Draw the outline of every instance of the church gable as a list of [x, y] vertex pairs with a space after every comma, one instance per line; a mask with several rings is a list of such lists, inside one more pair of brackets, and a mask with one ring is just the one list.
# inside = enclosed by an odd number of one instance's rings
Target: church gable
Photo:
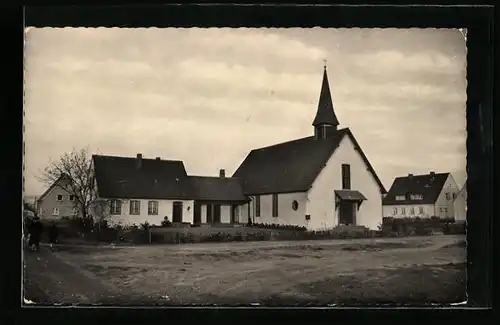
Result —
[[[339, 180], [332, 184], [327, 185], [332, 186], [337, 189], [342, 189], [355, 190], [358, 185], [353, 179], [362, 174], [366, 175], [366, 171], [368, 171], [369, 178], [375, 183], [378, 188], [380, 194], [388, 193], [368, 159], [349, 128], [343, 129], [345, 134], [337, 148], [332, 154], [325, 164], [323, 169], [325, 173], [334, 175], [334, 179]], [[343, 179], [344, 169], [348, 169], [346, 174], [350, 174], [347, 179]], [[318, 180], [323, 172], [323, 171], [317, 175]], [[327, 179], [332, 179], [329, 175]]]

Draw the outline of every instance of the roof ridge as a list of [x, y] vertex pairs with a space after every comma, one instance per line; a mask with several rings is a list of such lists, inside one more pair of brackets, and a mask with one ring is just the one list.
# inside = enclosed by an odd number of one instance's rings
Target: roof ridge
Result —
[[256, 151], [260, 150], [274, 147], [294, 142], [311, 138], [314, 138], [314, 136], [306, 136], [308, 137], [304, 137], [295, 139], [282, 142], [267, 146], [258, 148], [256, 148], [250, 151]]
[[[303, 140], [314, 138], [316, 138], [313, 136], [305, 136], [307, 137], [297, 138], [295, 139], [282, 142], [267, 146], [263, 147], [257, 148], [252, 149], [250, 152], [256, 151], [264, 149], [272, 148], [273, 147], [282, 145], [287, 144], [298, 141]], [[346, 132], [350, 132], [350, 131], [349, 127], [345, 127], [337, 130], [335, 131], [341, 133]]]
[[[93, 154], [92, 157], [103, 157], [110, 158], [129, 159], [138, 159], [135, 157], [122, 156], [112, 155], [107, 155]], [[155, 158], [146, 158], [142, 157], [142, 160], [160, 161], [169, 162], [183, 162], [183, 160], [177, 159], [164, 159], [158, 160]]]
[[220, 179], [236, 179], [236, 177], [232, 177], [224, 176], [226, 177], [215, 176], [211, 176], [195, 175], [188, 175], [188, 177], [193, 178], [203, 178]]
[[[428, 173], [426, 174], [412, 174], [412, 177], [423, 177], [427, 176], [428, 177], [432, 175], [433, 174]], [[448, 175], [451, 173], [449, 172], [443, 172], [441, 173], [434, 173], [435, 177], [437, 175]], [[397, 179], [405, 179], [411, 177], [408, 175], [404, 176], [399, 176], [395, 178]]]

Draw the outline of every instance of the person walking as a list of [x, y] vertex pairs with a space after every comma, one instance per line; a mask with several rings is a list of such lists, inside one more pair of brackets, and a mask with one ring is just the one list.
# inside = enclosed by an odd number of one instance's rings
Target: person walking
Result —
[[41, 236], [43, 232], [43, 225], [39, 217], [35, 216], [28, 228], [28, 231], [30, 236], [29, 241], [29, 245], [30, 247], [34, 247], [36, 251], [39, 251], [39, 246], [41, 238]]

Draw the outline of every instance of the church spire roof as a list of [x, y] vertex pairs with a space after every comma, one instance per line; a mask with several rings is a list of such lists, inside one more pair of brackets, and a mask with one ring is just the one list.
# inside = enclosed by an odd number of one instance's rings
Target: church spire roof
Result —
[[317, 112], [314, 120], [312, 125], [314, 126], [325, 125], [338, 126], [339, 122], [335, 114], [332, 101], [328, 79], [326, 67], [326, 63], [325, 62], [324, 71], [322, 85], [318, 106]]

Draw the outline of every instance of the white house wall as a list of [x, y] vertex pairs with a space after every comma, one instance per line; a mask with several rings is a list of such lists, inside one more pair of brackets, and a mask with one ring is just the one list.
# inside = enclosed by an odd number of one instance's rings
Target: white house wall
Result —
[[201, 204], [200, 206], [201, 212], [200, 210], [201, 219], [201, 223], [203, 224], [207, 222], [207, 205], [205, 204]]
[[[166, 215], [171, 222], [173, 221], [173, 202], [183, 202], [182, 222], [186, 222], [193, 223], [194, 200], [158, 200], [154, 199], [148, 200], [140, 199], [140, 214], [136, 215], [130, 215], [130, 199], [122, 200], [121, 215], [109, 215], [108, 221], [112, 224], [132, 225], [133, 224], [139, 226], [147, 221], [150, 225], [160, 225]], [[148, 201], [158, 201], [158, 215], [148, 215]]]
[[467, 199], [466, 190], [464, 187], [459, 193], [453, 204], [454, 210], [454, 216], [455, 220], [460, 221], [465, 221], [466, 219], [467, 207]]
[[[221, 215], [220, 222], [223, 223], [231, 223], [231, 205], [226, 205], [222, 204], [221, 207]], [[200, 205], [201, 211], [201, 223], [206, 223], [207, 221], [207, 204], [202, 204]], [[236, 210], [236, 215], [239, 222], [247, 222], [247, 218], [243, 219], [241, 215], [242, 207], [238, 206]], [[247, 208], [246, 204], [244, 208]]]
[[[418, 217], [423, 218], [429, 218], [435, 215], [435, 209], [434, 205], [430, 204], [417, 204], [413, 205], [383, 205], [383, 217], [402, 218], [407, 218], [411, 217], [414, 218]], [[414, 214], [410, 214], [410, 210], [413, 206], [414, 210]], [[423, 208], [423, 212], [421, 214], [419, 208]]]
[[[251, 217], [253, 216], [252, 211], [253, 211], [252, 207], [253, 201], [249, 201], [249, 202], [244, 204], [239, 207], [239, 219], [241, 223], [246, 223], [248, 222], [248, 218], [249, 216]], [[251, 210], [249, 215], [249, 206], [250, 206], [250, 210]], [[254, 197], [249, 197], [253, 200]], [[252, 220], [253, 222], [253, 217]]]
[[[435, 216], [439, 216], [441, 218], [453, 218], [454, 216], [453, 193], [456, 197], [460, 189], [459, 188], [453, 177], [449, 174], [447, 179], [436, 201], [435, 206]], [[446, 193], [449, 193], [449, 201], [446, 197]]]
[[[256, 200], [255, 201], [256, 196], [251, 196], [250, 207], [250, 217], [254, 223], [289, 225], [307, 226], [305, 220], [307, 200], [307, 194], [304, 192], [299, 192], [295, 193], [284, 193], [278, 194], [278, 216], [273, 218], [272, 211], [272, 194], [260, 195], [260, 215], [258, 218], [255, 214]], [[240, 219], [243, 222], [247, 222], [248, 218], [248, 204], [245, 204], [240, 207]], [[298, 205], [297, 210], [293, 210], [292, 206], [294, 201], [297, 201]]]
[[230, 212], [231, 206], [227, 205], [221, 205], [221, 217], [220, 219], [221, 223], [229, 223], [231, 222], [230, 217]]
[[348, 136], [345, 135], [338, 147], [316, 179], [308, 193], [308, 214], [312, 215], [308, 225], [308, 229], [326, 229], [334, 227], [338, 224], [338, 213], [335, 208], [335, 197], [334, 190], [342, 190], [342, 183], [341, 164], [349, 164], [351, 173], [351, 189], [359, 191], [368, 199], [362, 203], [360, 208], [356, 214], [356, 224], [363, 225], [371, 229], [377, 229], [377, 227], [382, 221], [382, 195], [378, 184], [363, 160], [360, 153], [354, 148], [354, 144]]

